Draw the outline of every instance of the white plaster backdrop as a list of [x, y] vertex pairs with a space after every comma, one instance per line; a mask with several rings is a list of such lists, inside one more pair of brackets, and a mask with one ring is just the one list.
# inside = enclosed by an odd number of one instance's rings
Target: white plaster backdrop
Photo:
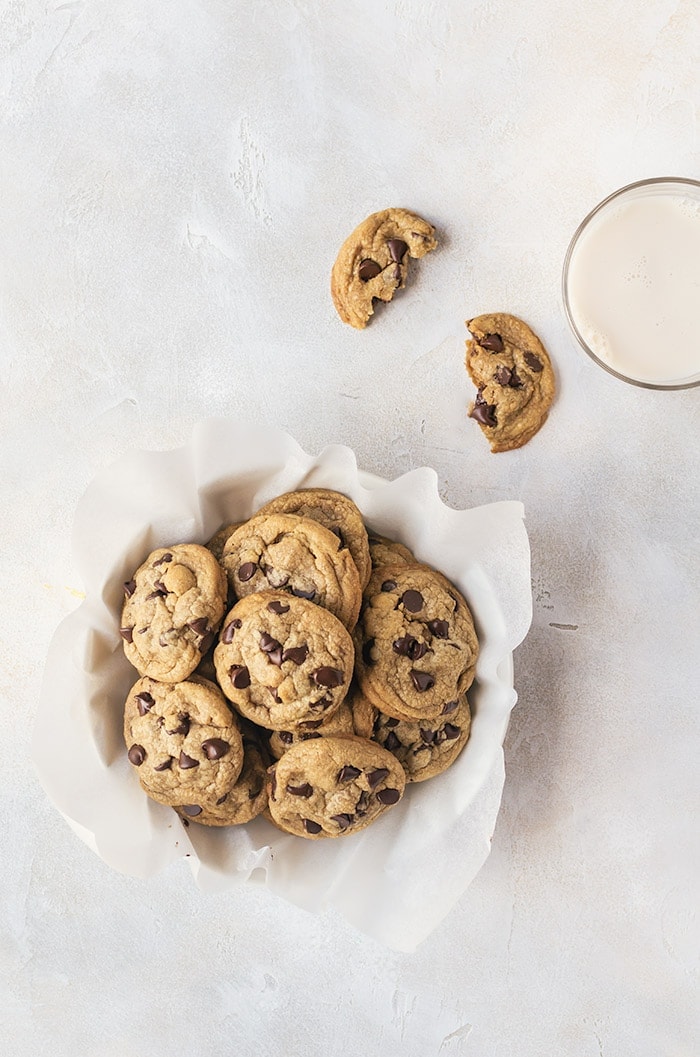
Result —
[[[389, 1055], [673, 1055], [696, 1053], [698, 848], [691, 820], [698, 807], [696, 698], [698, 453], [698, 391], [657, 394], [625, 386], [583, 359], [567, 333], [558, 293], [561, 263], [571, 231], [596, 200], [632, 179], [700, 173], [698, 129], [700, 10], [695, 0], [597, 0], [575, 7], [550, 0], [473, 2], [272, 0], [0, 0], [0, 542], [3, 560], [1, 672], [4, 795], [1, 800], [0, 1025], [12, 1055], [120, 1055], [182, 1051], [325, 1055], [357, 1049]], [[283, 427], [311, 452], [335, 441], [353, 447], [363, 468], [390, 477], [424, 463], [436, 469], [443, 499], [457, 507], [510, 498], [524, 501], [533, 553], [534, 625], [516, 660], [517, 705], [506, 743], [506, 788], [491, 858], [458, 907], [414, 955], [393, 954], [330, 915], [314, 918], [255, 889], [213, 897], [198, 893], [182, 863], [146, 883], [116, 875], [76, 839], [49, 804], [29, 765], [29, 735], [47, 646], [55, 626], [81, 597], [69, 547], [73, 510], [93, 474], [129, 447], [166, 448], [185, 442], [195, 421], [213, 415]], [[465, 409], [471, 389], [463, 369], [464, 318], [498, 308], [527, 318], [553, 353], [560, 390], [545, 430], [520, 452], [493, 457]], [[330, 266], [343, 237], [365, 214], [393, 203], [417, 210], [438, 227], [440, 248], [412, 269], [408, 288], [360, 334], [339, 324], [327, 291]]]

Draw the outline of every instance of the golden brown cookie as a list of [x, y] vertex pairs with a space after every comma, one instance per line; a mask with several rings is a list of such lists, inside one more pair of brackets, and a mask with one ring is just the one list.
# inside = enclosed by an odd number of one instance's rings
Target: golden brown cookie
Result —
[[474, 318], [466, 323], [473, 337], [466, 344], [466, 368], [477, 389], [476, 397], [469, 408], [469, 415], [477, 421], [489, 442], [492, 452], [503, 452], [521, 447], [534, 436], [545, 422], [555, 391], [555, 381], [550, 359], [542, 344], [530, 328], [517, 317], [503, 313], [495, 313]]
[[391, 301], [396, 290], [405, 287], [409, 258], [420, 258], [436, 247], [435, 229], [429, 223], [407, 210], [392, 208], [372, 214], [351, 233], [341, 247], [331, 273], [331, 294], [338, 313], [343, 321], [359, 329], [363, 329], [374, 312], [374, 300]]
[[245, 824], [264, 812], [267, 805], [267, 775], [266, 763], [260, 746], [254, 741], [244, 737], [244, 755], [243, 766], [239, 777], [230, 790], [215, 799], [200, 796], [191, 803], [175, 805], [176, 812], [186, 821], [190, 820], [208, 826], [227, 826]]
[[362, 692], [379, 710], [395, 718], [411, 721], [434, 720], [448, 712], [450, 703], [461, 696], [473, 681], [478, 653], [478, 642], [470, 610], [460, 592], [441, 574], [423, 565], [397, 565], [377, 568], [365, 593], [365, 600], [356, 631], [356, 676]]
[[216, 800], [231, 789], [239, 777], [243, 764], [243, 744], [237, 721], [218, 687], [206, 680], [196, 677], [174, 684], [163, 683], [144, 676], [132, 688], [125, 703], [124, 734], [129, 761], [136, 770], [142, 787], [149, 797], [169, 806], [194, 802], [201, 798]]
[[381, 814], [400, 800], [405, 788], [405, 773], [393, 755], [375, 743], [358, 737], [329, 737], [298, 744], [287, 752], [269, 771], [269, 810], [272, 821], [283, 830], [310, 839], [348, 835], [366, 828]]
[[349, 551], [332, 531], [312, 519], [290, 514], [261, 514], [253, 517], [230, 536], [225, 545], [222, 562], [235, 595], [238, 599], [262, 590], [279, 589], [311, 601], [329, 610], [349, 629], [355, 627], [362, 595], [358, 570]]
[[214, 556], [205, 547], [194, 544], [181, 544], [155, 550], [124, 585], [125, 600], [122, 613], [120, 632], [126, 656], [139, 673], [166, 682], [177, 682], [187, 678], [196, 668], [212, 642], [224, 612], [227, 589], [225, 574]]
[[231, 534], [245, 522], [227, 523], [217, 531], [206, 544], [206, 548], [214, 555], [216, 559], [220, 562], [222, 557], [225, 544]]
[[371, 738], [374, 719], [374, 709], [371, 714], [363, 710], [357, 711], [355, 707], [359, 692], [355, 684], [352, 684], [348, 694], [338, 710], [333, 715], [326, 719], [315, 720], [300, 724], [296, 730], [284, 730], [272, 732], [269, 742], [270, 754], [277, 760], [294, 745], [320, 737], [329, 737], [355, 735]]
[[394, 755], [404, 768], [408, 782], [420, 782], [442, 773], [457, 759], [469, 737], [471, 722], [470, 712], [466, 694], [458, 699], [447, 703], [438, 719], [414, 721], [398, 720], [375, 709], [373, 725], [373, 739]]
[[330, 717], [338, 710], [347, 692], [353, 672], [354, 656], [353, 642], [347, 630], [329, 611], [306, 600], [278, 591], [262, 591], [248, 596], [237, 603], [225, 618], [219, 642], [213, 654], [219, 685], [241, 714], [254, 723], [271, 730], [295, 730], [303, 724]]
[[402, 544], [389, 538], [370, 532], [368, 538], [372, 570], [381, 566], [401, 564], [418, 564], [418, 561], [409, 549]]
[[372, 569], [367, 534], [360, 512], [355, 503], [342, 493], [328, 489], [312, 488], [286, 493], [274, 499], [260, 508], [256, 515], [279, 513], [294, 514], [315, 520], [338, 536], [342, 547], [347, 547], [357, 567], [362, 588], [367, 585]]

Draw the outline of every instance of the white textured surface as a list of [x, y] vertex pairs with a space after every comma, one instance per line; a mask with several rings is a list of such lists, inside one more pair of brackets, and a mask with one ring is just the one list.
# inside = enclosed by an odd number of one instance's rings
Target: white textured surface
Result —
[[[619, 1057], [697, 1054], [698, 864], [698, 391], [660, 394], [627, 387], [583, 359], [567, 334], [559, 299], [559, 269], [571, 231], [590, 207], [618, 185], [651, 175], [699, 175], [699, 9], [694, 0], [480, 3], [169, 0], [1, 1], [0, 6], [0, 283], [2, 633], [3, 853], [0, 874], [0, 1022], [4, 1050], [23, 1057], [235, 1052], [289, 1057], [336, 1054]], [[78, 603], [69, 543], [74, 505], [95, 471], [130, 446], [165, 448], [181, 443], [206, 413], [276, 423], [313, 451], [334, 440], [354, 447], [363, 468], [390, 476], [422, 463], [435, 466], [445, 499], [456, 507], [510, 497], [524, 500], [533, 551], [534, 627], [515, 659], [519, 699], [506, 743], [507, 784], [490, 860], [457, 908], [414, 955], [391, 954], [331, 916], [316, 919], [253, 890], [203, 897], [181, 864], [145, 883], [115, 875], [72, 834], [48, 803], [28, 765], [28, 736], [47, 643], [59, 619]], [[493, 456], [463, 410], [470, 391], [462, 366], [463, 318], [492, 309], [510, 310], [530, 321], [554, 354], [561, 390], [545, 430], [520, 452]], [[441, 249], [414, 268], [409, 288], [361, 334], [340, 326], [327, 293], [327, 276], [339, 242], [365, 213], [396, 203], [422, 211], [441, 231]]]

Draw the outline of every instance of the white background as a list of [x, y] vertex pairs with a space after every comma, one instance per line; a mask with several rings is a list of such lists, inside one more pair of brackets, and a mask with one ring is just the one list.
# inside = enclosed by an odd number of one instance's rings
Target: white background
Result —
[[[561, 265], [570, 235], [587, 210], [618, 185], [652, 175], [700, 176], [698, 128], [700, 8], [695, 0], [554, 2], [243, 0], [0, 0], [0, 541], [2, 560], [1, 702], [0, 1033], [11, 1057], [203, 1055], [473, 1057], [693, 1057], [697, 1053], [698, 935], [698, 390], [661, 394], [627, 386], [582, 357], [567, 331], [559, 295]], [[444, 499], [458, 508], [510, 497], [524, 501], [533, 554], [534, 627], [515, 657], [519, 698], [506, 741], [506, 786], [491, 856], [472, 887], [436, 932], [412, 956], [386, 950], [331, 914], [315, 918], [253, 887], [218, 897], [199, 894], [183, 862], [147, 882], [116, 875], [76, 838], [48, 802], [30, 766], [29, 743], [46, 648], [59, 620], [79, 603], [81, 587], [71, 563], [70, 534], [75, 505], [94, 473], [128, 448], [168, 448], [185, 442], [194, 422], [211, 414], [281, 426], [312, 452], [333, 441], [353, 446], [364, 469], [390, 477], [424, 463], [437, 469]], [[552, 352], [560, 389], [546, 428], [519, 452], [494, 455], [464, 409], [473, 392], [463, 367], [464, 318], [498, 309], [525, 317]], [[437, 225], [441, 248], [412, 268], [408, 288], [361, 333], [339, 323], [328, 293], [329, 268], [344, 237], [367, 213], [393, 205], [410, 207]]]

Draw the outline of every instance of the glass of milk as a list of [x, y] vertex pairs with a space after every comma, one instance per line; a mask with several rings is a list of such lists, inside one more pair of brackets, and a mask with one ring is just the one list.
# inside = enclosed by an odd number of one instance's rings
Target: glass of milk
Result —
[[563, 299], [567, 317], [576, 339], [592, 359], [614, 376], [636, 385], [654, 389], [680, 389], [700, 385], [700, 181], [672, 177], [643, 180], [621, 188], [599, 203], [580, 224], [569, 245], [563, 269]]

